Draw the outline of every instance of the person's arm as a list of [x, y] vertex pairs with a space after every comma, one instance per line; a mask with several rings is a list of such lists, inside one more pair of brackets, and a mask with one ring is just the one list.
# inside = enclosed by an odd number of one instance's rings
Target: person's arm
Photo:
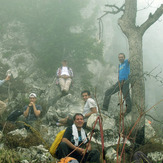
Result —
[[[88, 152], [91, 151], [91, 144], [90, 143], [88, 144], [87, 142], [86, 147]], [[85, 151], [84, 150], [84, 152], [85, 152]], [[84, 153], [83, 152], [83, 154], [84, 154]]]
[[60, 78], [60, 73], [61, 69], [59, 68], [58, 67], [56, 74], [57, 78]]
[[89, 117], [91, 114], [96, 113], [97, 113], [97, 111], [96, 107], [90, 108], [90, 110], [92, 111], [84, 115], [86, 116], [83, 117]]
[[25, 118], [26, 117], [27, 117], [29, 113], [30, 106], [28, 105], [26, 109], [23, 114]]
[[6, 81], [10, 80], [10, 76], [8, 76], [5, 78], [5, 82]]
[[0, 86], [6, 81], [4, 80], [0, 80]]
[[[63, 142], [67, 144], [71, 149], [73, 149], [78, 148], [70, 142], [67, 138], [63, 138], [62, 141]], [[80, 154], [82, 154], [80, 155], [84, 154], [85, 150], [84, 149], [79, 147], [76, 151]]]
[[37, 117], [40, 115], [41, 111], [39, 110], [37, 110], [35, 103], [31, 102], [31, 103], [33, 107], [34, 113], [36, 116]]
[[4, 80], [0, 80], [0, 86], [5, 82], [9, 80], [10, 80], [10, 76], [7, 76]]

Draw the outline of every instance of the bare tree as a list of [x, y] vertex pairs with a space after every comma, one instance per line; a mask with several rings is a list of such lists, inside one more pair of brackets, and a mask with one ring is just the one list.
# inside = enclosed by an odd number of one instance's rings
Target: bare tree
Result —
[[123, 12], [122, 16], [118, 19], [118, 24], [125, 35], [127, 37], [129, 46], [129, 54], [131, 69], [131, 85], [135, 85], [132, 88], [132, 108], [133, 122], [135, 122], [136, 118], [139, 116], [138, 113], [142, 113], [143, 110], [144, 112], [145, 102], [145, 87], [143, 73], [143, 54], [142, 47], [143, 43], [142, 40], [143, 36], [147, 29], [159, 19], [163, 13], [163, 4], [158, 8], [157, 9], [154, 14], [150, 13], [147, 20], [139, 26], [136, 24], [137, 10], [137, 0], [125, 0], [124, 4], [120, 7], [119, 7], [115, 5], [106, 5], [104, 6], [108, 7], [108, 11], [106, 11], [104, 15], [103, 15], [98, 19], [100, 19], [108, 14], [116, 14], [120, 12]]

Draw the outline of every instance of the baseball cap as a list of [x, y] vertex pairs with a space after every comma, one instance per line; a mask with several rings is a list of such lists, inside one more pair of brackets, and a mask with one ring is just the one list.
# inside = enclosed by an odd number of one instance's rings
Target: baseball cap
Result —
[[36, 98], [37, 97], [35, 93], [31, 93], [29, 96], [29, 99], [31, 97], [35, 97]]

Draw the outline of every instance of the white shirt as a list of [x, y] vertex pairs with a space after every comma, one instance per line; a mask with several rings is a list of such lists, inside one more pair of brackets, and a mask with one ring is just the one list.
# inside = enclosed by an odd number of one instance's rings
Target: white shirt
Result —
[[68, 69], [68, 67], [62, 67], [61, 74], [61, 76], [64, 75], [70, 76]]
[[[84, 106], [83, 113], [84, 117], [87, 113], [90, 113], [91, 112], [91, 108], [96, 108], [96, 109], [98, 113], [98, 108], [96, 103], [92, 98], [88, 98]], [[87, 116], [84, 120], [86, 122], [88, 118]]]

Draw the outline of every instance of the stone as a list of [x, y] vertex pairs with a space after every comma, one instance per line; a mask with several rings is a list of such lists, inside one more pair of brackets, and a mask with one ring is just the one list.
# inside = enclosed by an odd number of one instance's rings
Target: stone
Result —
[[24, 128], [20, 129], [17, 129], [8, 133], [9, 134], [16, 135], [20, 135], [24, 138], [26, 138], [28, 134], [26, 129]]
[[3, 114], [6, 109], [6, 103], [5, 103], [2, 101], [0, 101], [0, 116]]
[[116, 151], [111, 147], [112, 148], [109, 148], [106, 152], [106, 156], [105, 154], [106, 159], [112, 161], [116, 161], [117, 157]]
[[163, 161], [163, 151], [161, 152], [152, 152], [147, 154], [147, 157], [151, 159], [151, 160], [155, 162], [159, 162]]

